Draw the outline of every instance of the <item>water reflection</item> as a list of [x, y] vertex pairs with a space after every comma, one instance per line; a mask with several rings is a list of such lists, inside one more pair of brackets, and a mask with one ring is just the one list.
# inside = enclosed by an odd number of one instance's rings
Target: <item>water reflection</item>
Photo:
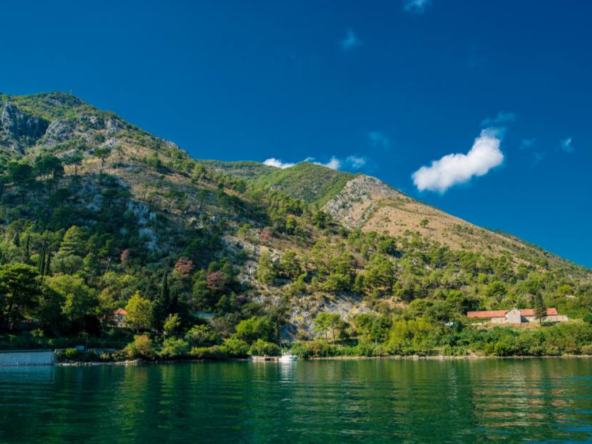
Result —
[[592, 361], [581, 359], [546, 359], [542, 360], [414, 361], [385, 360], [278, 363], [224, 363], [66, 368], [0, 368], [0, 442], [133, 442], [144, 443], [179, 442], [254, 443], [275, 442], [305, 443], [328, 442], [472, 442], [498, 439], [545, 441], [586, 441], [592, 438]]

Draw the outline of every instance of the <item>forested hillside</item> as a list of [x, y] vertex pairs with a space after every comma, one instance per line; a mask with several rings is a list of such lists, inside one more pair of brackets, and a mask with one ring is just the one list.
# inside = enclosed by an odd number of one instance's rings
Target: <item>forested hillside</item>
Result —
[[[301, 355], [445, 353], [532, 354], [582, 353], [592, 341], [592, 330], [586, 321], [592, 318], [592, 272], [512, 237], [482, 229], [409, 198], [376, 179], [335, 171], [308, 162], [283, 170], [253, 162], [196, 161], [178, 147], [129, 124], [113, 113], [101, 111], [66, 93], [51, 93], [28, 96], [0, 96], [0, 324], [3, 347], [72, 346], [89, 337], [94, 344], [122, 348], [127, 356], [216, 358], [278, 353], [281, 342], [318, 340], [298, 345]], [[571, 323], [522, 332], [509, 329], [481, 329], [470, 324], [465, 316], [468, 310], [534, 307], [554, 307], [575, 320]], [[125, 323], [117, 325], [116, 309], [126, 309]]]

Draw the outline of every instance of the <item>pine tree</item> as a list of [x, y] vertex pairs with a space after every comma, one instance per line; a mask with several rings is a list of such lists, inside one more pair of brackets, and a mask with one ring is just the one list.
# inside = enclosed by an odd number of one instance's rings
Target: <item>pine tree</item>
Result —
[[17, 232], [13, 240], [13, 244], [18, 248], [20, 248], [20, 236], [19, 232]]
[[82, 255], [84, 247], [84, 232], [81, 228], [76, 226], [71, 226], [66, 232], [63, 239], [59, 249], [58, 253], [60, 257], [64, 257], [72, 255]]

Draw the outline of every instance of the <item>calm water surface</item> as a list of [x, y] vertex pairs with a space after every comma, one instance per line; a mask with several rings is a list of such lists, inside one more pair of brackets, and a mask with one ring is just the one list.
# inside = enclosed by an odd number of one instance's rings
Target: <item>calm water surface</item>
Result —
[[58, 367], [0, 368], [0, 443], [58, 443], [67, 442], [108, 443], [270, 443], [285, 442], [296, 443], [489, 442], [493, 441], [576, 442], [592, 441], [592, 359], [549, 359], [544, 360], [410, 361], [351, 361], [297, 362], [293, 364], [259, 363], [221, 363], [158, 365], [134, 367], [109, 366], [69, 368]]

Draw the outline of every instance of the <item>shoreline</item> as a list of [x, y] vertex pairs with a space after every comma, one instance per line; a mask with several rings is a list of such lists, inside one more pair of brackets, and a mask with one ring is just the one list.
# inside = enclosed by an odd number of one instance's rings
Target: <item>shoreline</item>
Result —
[[[377, 357], [351, 356], [300, 358], [296, 361], [312, 362], [317, 361], [359, 361], [382, 360], [415, 361], [447, 361], [470, 360], [517, 360], [540, 359], [591, 359], [591, 355], [532, 356], [508, 356], [504, 357], [494, 356], [470, 355], [466, 356], [445, 356], [441, 355], [435, 356], [395, 356], [389, 356]], [[267, 357], [264, 359], [239, 358], [223, 360], [208, 360], [200, 359], [153, 361], [149, 361], [138, 359], [132, 360], [105, 362], [100, 361], [80, 362], [59, 362], [52, 365], [58, 367], [102, 366], [129, 366], [175, 364], [202, 363], [252, 362], [253, 363], [279, 363], [279, 357]], [[0, 368], [5, 367], [18, 367], [16, 366], [0, 366]], [[21, 367], [29, 367], [25, 365]]]

